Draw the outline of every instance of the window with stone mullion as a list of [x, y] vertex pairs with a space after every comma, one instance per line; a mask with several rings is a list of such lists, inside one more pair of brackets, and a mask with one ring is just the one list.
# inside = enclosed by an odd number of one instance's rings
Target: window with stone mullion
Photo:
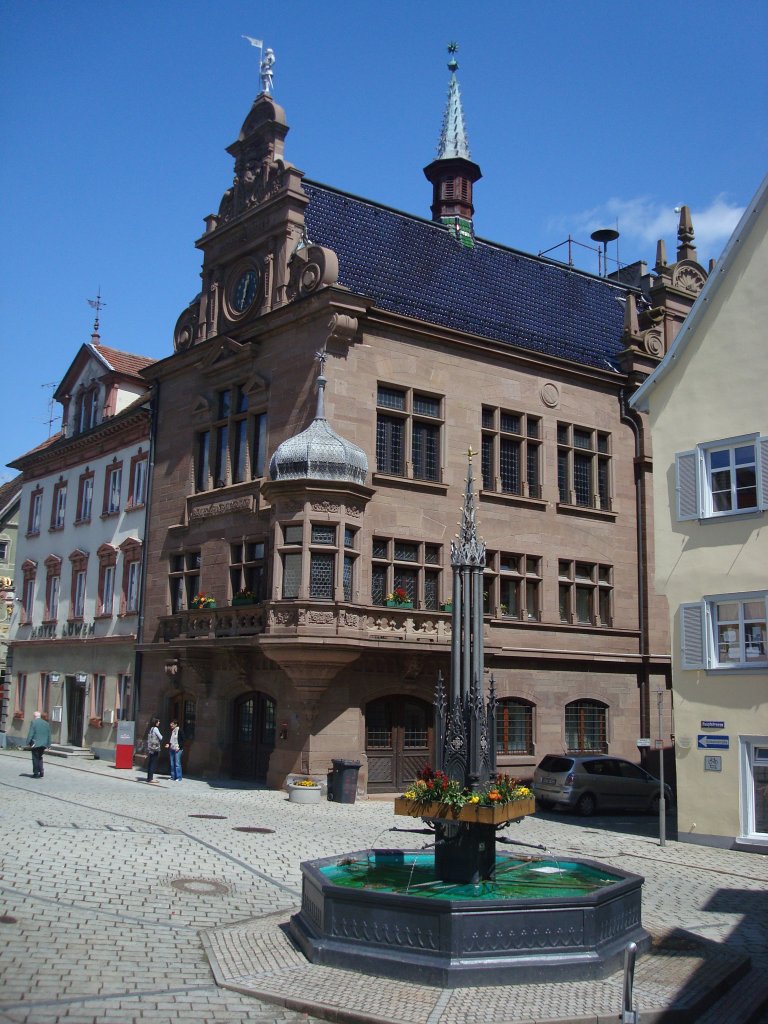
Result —
[[417, 598], [417, 571], [412, 569], [405, 569], [396, 565], [394, 572], [394, 590], [401, 588], [406, 592], [407, 600], [411, 601], [415, 603]]
[[404, 475], [404, 436], [403, 429], [404, 423], [402, 419], [395, 417], [379, 415], [377, 419], [377, 429], [376, 448], [377, 468], [379, 472], [391, 475], [400, 476]]
[[335, 555], [330, 553], [312, 552], [310, 558], [310, 598], [332, 600], [334, 589]]
[[521, 442], [503, 436], [500, 440], [500, 468], [501, 490], [506, 493], [521, 494], [520, 473], [520, 454]]
[[412, 449], [413, 471], [414, 478], [429, 480], [439, 480], [439, 426], [420, 422], [414, 422], [412, 433]]

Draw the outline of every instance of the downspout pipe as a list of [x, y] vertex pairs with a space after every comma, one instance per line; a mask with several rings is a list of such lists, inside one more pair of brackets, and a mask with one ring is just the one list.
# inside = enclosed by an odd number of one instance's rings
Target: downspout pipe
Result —
[[[648, 632], [648, 577], [647, 554], [647, 525], [645, 511], [645, 500], [646, 494], [642, 463], [644, 450], [643, 441], [643, 425], [639, 414], [629, 406], [628, 401], [635, 388], [624, 388], [619, 392], [620, 421], [630, 427], [634, 436], [634, 472], [636, 515], [638, 619], [640, 638], [641, 671], [640, 728], [642, 736], [650, 736], [650, 682], [648, 661], [650, 652], [650, 644]], [[643, 747], [641, 757], [645, 763], [647, 751]]]
[[[156, 452], [156, 438], [160, 389], [160, 381], [156, 379], [150, 397], [150, 427], [148, 477], [145, 504], [141, 567], [141, 596], [137, 626], [133, 676], [134, 694], [141, 694], [141, 687], [143, 664], [143, 653], [140, 649], [144, 636], [145, 612], [145, 601], [148, 561], [148, 523], [152, 497]], [[140, 708], [135, 705], [135, 717], [139, 718]]]

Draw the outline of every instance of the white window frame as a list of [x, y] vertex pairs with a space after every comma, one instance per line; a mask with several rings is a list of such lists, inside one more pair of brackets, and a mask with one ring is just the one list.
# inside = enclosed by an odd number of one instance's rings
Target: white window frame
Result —
[[[681, 666], [684, 670], [706, 669], [721, 672], [739, 672], [752, 669], [764, 670], [768, 664], [768, 649], [764, 657], [750, 659], [746, 650], [743, 608], [747, 602], [764, 602], [767, 622], [768, 622], [768, 591], [707, 596], [700, 601], [681, 604], [680, 610]], [[730, 661], [720, 663], [718, 655], [717, 622], [717, 605], [728, 602], [740, 603], [740, 613], [738, 642], [744, 655], [738, 662]], [[768, 644], [768, 638], [763, 638], [764, 644]]]
[[764, 846], [768, 837], [768, 833], [756, 831], [754, 797], [754, 767], [758, 765], [763, 766], [767, 761], [757, 753], [768, 749], [768, 736], [752, 735], [739, 735], [740, 786], [740, 842]]
[[107, 470], [108, 477], [107, 482], [107, 491], [106, 514], [111, 514], [119, 512], [122, 486], [122, 465], [111, 467]]
[[75, 583], [72, 614], [72, 618], [82, 618], [84, 614], [86, 591], [86, 570], [76, 570], [75, 575]]
[[128, 563], [126, 567], [127, 581], [126, 579], [125, 608], [126, 613], [131, 614], [138, 612], [139, 608], [140, 577], [141, 571], [141, 563], [138, 559]]
[[114, 590], [116, 571], [116, 566], [110, 564], [103, 566], [102, 574], [101, 615], [112, 615], [114, 608]]
[[[676, 505], [677, 521], [711, 519], [752, 514], [768, 509], [768, 437], [753, 433], [699, 444], [695, 449], [677, 453], [675, 457]], [[744, 508], [735, 508], [720, 511], [713, 508], [711, 480], [711, 458], [713, 453], [725, 450], [731, 450], [754, 444], [757, 505]]]

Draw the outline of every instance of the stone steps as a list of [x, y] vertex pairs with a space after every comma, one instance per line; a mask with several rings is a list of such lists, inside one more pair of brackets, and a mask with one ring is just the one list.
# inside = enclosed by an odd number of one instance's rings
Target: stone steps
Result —
[[53, 744], [45, 750], [46, 756], [53, 756], [65, 758], [78, 758], [92, 760], [96, 759], [90, 748], [70, 746], [58, 744]]

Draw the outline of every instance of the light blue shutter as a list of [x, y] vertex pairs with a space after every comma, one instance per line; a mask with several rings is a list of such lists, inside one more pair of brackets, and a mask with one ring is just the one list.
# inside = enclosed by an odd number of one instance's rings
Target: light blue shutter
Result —
[[680, 608], [681, 656], [682, 669], [699, 669], [707, 667], [706, 658], [705, 609], [704, 602], [682, 604]]
[[697, 470], [698, 454], [696, 450], [676, 454], [676, 481], [677, 503], [677, 521], [695, 519], [699, 517], [698, 476]]
[[758, 501], [760, 509], [768, 509], [768, 437], [760, 437], [757, 443], [757, 459]]

